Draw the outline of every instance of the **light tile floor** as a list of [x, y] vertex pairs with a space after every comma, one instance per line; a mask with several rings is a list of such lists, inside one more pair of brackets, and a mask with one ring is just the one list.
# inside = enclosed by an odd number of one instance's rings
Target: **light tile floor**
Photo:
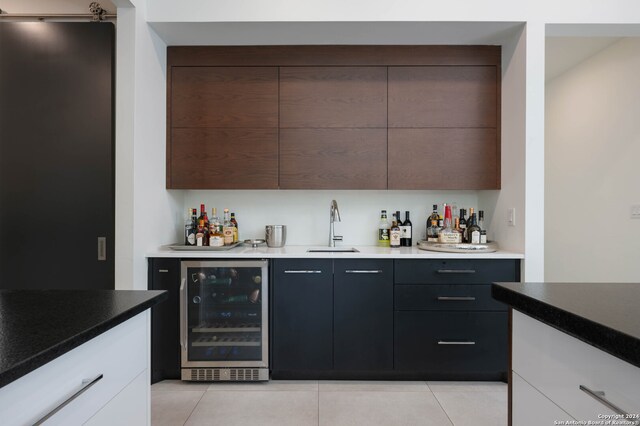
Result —
[[201, 425], [247, 426], [254, 425], [292, 425], [299, 426], [368, 425], [410, 425], [499, 426], [507, 424], [507, 384], [496, 382], [342, 381], [274, 381], [258, 383], [220, 383], [210, 384], [175, 381], [164, 381], [151, 386], [152, 426]]

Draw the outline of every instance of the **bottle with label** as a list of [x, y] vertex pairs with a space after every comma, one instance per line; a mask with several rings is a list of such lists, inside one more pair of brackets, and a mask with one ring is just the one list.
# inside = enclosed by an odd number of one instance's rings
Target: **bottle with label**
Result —
[[185, 221], [185, 245], [188, 245], [192, 246], [196, 244], [196, 240], [195, 237], [197, 229], [196, 224], [194, 213], [195, 209], [189, 208], [187, 217]]
[[390, 229], [389, 243], [390, 247], [395, 248], [400, 248], [401, 233], [400, 228], [398, 224], [398, 220], [399, 212], [393, 213], [392, 225]]
[[233, 241], [234, 243], [239, 241], [238, 227], [238, 223], [235, 217], [235, 213], [232, 212], [230, 221], [233, 225], [234, 226], [234, 230]]
[[412, 224], [409, 217], [410, 216], [409, 211], [405, 211], [405, 220], [400, 228], [401, 230], [401, 246], [408, 247], [412, 247]]
[[[442, 214], [438, 214], [438, 226], [439, 228], [443, 228], [444, 226], [444, 218]], [[446, 203], [444, 203], [443, 206], [443, 210], [446, 210]]]
[[470, 208], [470, 217], [467, 229], [467, 242], [473, 244], [480, 244], [481, 231], [480, 227], [477, 225], [477, 221], [476, 214], [474, 213], [472, 208]]
[[220, 247], [224, 246], [224, 237], [218, 226], [212, 221], [210, 225], [209, 232], [209, 245], [213, 247]]
[[432, 219], [431, 222], [431, 226], [427, 228], [427, 233], [426, 237], [428, 242], [438, 242], [438, 234], [440, 229], [437, 224], [437, 219]]
[[467, 221], [465, 215], [466, 217], [466, 209], [460, 209], [460, 213], [459, 228], [461, 230], [462, 234], [463, 242], [466, 242], [466, 235]]
[[389, 223], [387, 219], [387, 215], [386, 210], [381, 210], [381, 216], [380, 221], [378, 229], [378, 245], [382, 247], [390, 247]]
[[[434, 204], [433, 206], [433, 210], [432, 214], [428, 217], [427, 222], [426, 229], [427, 227], [427, 241], [429, 241], [429, 234], [432, 233], [431, 231], [430, 233], [430, 228], [434, 226], [437, 227], [438, 220], [437, 205], [438, 204]], [[435, 219], [435, 225], [433, 225], [434, 221]]]
[[202, 220], [204, 221], [204, 225], [207, 230], [209, 229], [209, 222], [205, 208], [205, 204], [201, 204], [200, 211], [200, 215], [197, 219], [198, 223], [197, 221], [198, 225], [201, 219]]
[[204, 225], [204, 221], [203, 219], [199, 219], [197, 231], [196, 236], [196, 245], [199, 246], [204, 246], [208, 245], [208, 232], [205, 227]]
[[229, 245], [233, 244], [233, 236], [234, 232], [233, 229], [233, 225], [230, 220], [230, 214], [228, 209], [224, 209], [223, 213], [224, 215], [223, 227], [224, 245]]
[[461, 234], [453, 228], [452, 219], [452, 211], [451, 206], [445, 204], [445, 214], [443, 222], [443, 226], [438, 235], [438, 242], [443, 243], [454, 244], [462, 242]]
[[213, 227], [217, 227], [219, 232], [222, 233], [222, 225], [220, 221], [220, 219], [217, 214], [217, 210], [216, 208], [212, 208], [212, 215], [209, 221], [210, 223], [210, 231], [213, 230]]
[[487, 234], [485, 226], [484, 217], [484, 211], [480, 210], [478, 212], [478, 225], [480, 228], [480, 243], [482, 244], [486, 244], [487, 242]]

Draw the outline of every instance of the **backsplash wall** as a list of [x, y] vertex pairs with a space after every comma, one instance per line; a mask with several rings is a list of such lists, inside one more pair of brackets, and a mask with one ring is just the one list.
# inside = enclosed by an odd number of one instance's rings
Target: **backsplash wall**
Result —
[[239, 224], [240, 239], [257, 238], [264, 238], [264, 226], [270, 224], [282, 224], [287, 226], [287, 245], [327, 245], [329, 232], [329, 209], [332, 198], [337, 201], [342, 221], [335, 224], [336, 235], [343, 235], [343, 242], [336, 245], [375, 245], [377, 241], [377, 229], [381, 210], [386, 209], [390, 221], [392, 212], [400, 209], [402, 221], [406, 210], [410, 211], [410, 215], [413, 226], [413, 236], [414, 244], [420, 239], [424, 238], [426, 219], [434, 203], [441, 205], [443, 202], [455, 204], [460, 208], [478, 207], [478, 191], [429, 191], [359, 190], [189, 190], [184, 192], [184, 208], [180, 223], [184, 222], [188, 207], [200, 209], [200, 204], [204, 203], [209, 216], [213, 207], [218, 208], [218, 214], [222, 219], [222, 210], [226, 208], [235, 213]]

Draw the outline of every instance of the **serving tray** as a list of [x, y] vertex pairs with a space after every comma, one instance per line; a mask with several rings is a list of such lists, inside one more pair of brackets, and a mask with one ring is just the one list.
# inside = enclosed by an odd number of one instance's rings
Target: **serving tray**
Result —
[[243, 243], [239, 241], [230, 245], [220, 247], [208, 246], [201, 246], [175, 245], [171, 245], [167, 246], [172, 250], [179, 251], [225, 251], [230, 250], [242, 244]]
[[485, 244], [476, 244], [464, 243], [452, 244], [424, 241], [426, 240], [422, 240], [417, 243], [418, 248], [422, 250], [452, 253], [491, 253], [498, 250], [498, 244], [495, 242], [489, 242]]

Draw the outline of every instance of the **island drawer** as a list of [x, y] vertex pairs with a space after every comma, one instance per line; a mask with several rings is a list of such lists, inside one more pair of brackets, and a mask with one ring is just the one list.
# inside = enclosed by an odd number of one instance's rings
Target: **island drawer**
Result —
[[[584, 421], [601, 421], [600, 415], [614, 415], [614, 411], [597, 398], [604, 398], [627, 413], [636, 414], [640, 413], [640, 369], [620, 359], [537, 320], [514, 310], [512, 322], [513, 340], [512, 369], [535, 388], [577, 420]], [[636, 420], [621, 418], [617, 420]], [[514, 400], [519, 396], [514, 393]]]
[[432, 259], [425, 260], [418, 259], [396, 259], [395, 264], [395, 284], [488, 284], [499, 281], [519, 281], [518, 267], [518, 260], [500, 259]]
[[394, 304], [395, 310], [425, 310], [448, 311], [507, 311], [507, 305], [497, 301], [491, 297], [491, 285], [445, 284], [436, 285], [395, 285], [395, 300]]
[[394, 369], [399, 370], [408, 370], [424, 373], [426, 377], [437, 379], [441, 377], [454, 377], [462, 379], [468, 379], [491, 375], [498, 376], [507, 372], [507, 352], [508, 318], [506, 312], [461, 312], [395, 311], [395, 358]]
[[[0, 389], [0, 411], [3, 425], [14, 425], [33, 424], [53, 411], [85, 386], [86, 390], [49, 418], [46, 425], [70, 425], [83, 424], [103, 407], [133, 380], [147, 369], [148, 355], [148, 327], [149, 315], [148, 311], [136, 316], [81, 345]], [[85, 385], [101, 376], [92, 386]]]

